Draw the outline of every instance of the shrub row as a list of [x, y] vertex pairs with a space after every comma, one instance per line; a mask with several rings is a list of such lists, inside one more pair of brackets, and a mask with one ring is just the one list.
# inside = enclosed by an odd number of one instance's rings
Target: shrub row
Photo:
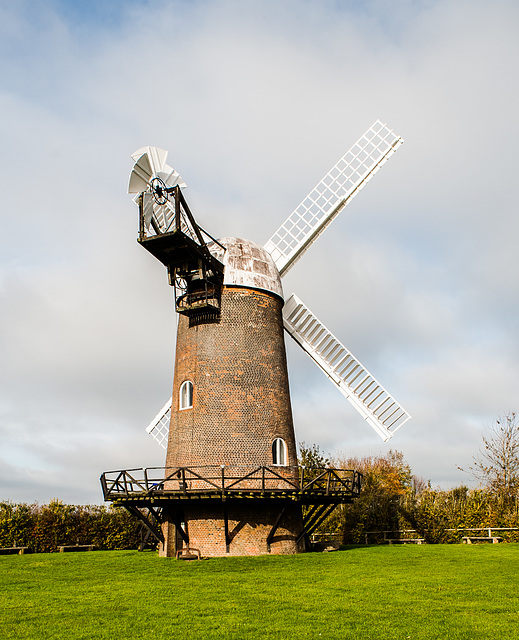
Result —
[[118, 549], [137, 549], [141, 541], [141, 525], [124, 510], [101, 506], [80, 506], [68, 505], [56, 499], [46, 505], [5, 502], [0, 502], [0, 547], [26, 546], [35, 552], [55, 552], [60, 545], [91, 544], [97, 549], [109, 550]]
[[331, 533], [346, 544], [383, 541], [384, 535], [374, 535], [370, 532], [394, 532], [411, 529], [416, 532], [412, 537], [424, 538], [428, 543], [459, 543], [464, 535], [488, 535], [484, 531], [480, 533], [460, 530], [471, 528], [508, 528], [497, 534], [506, 541], [519, 542], [519, 525], [519, 495], [515, 493], [499, 493], [488, 488], [470, 489], [463, 485], [450, 490], [433, 489], [430, 484], [413, 474], [411, 468], [400, 452], [390, 451], [384, 456], [357, 458], [338, 458], [331, 461], [321, 453], [318, 446], [307, 447], [303, 442], [300, 446], [300, 463], [323, 467], [328, 466], [345, 469], [355, 469], [363, 474], [361, 495], [350, 504], [342, 505], [321, 525], [316, 533], [324, 536]]

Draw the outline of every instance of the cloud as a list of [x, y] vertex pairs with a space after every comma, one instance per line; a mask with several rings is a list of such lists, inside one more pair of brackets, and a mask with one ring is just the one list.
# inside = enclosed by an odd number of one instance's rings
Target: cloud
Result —
[[403, 135], [406, 143], [284, 280], [285, 293], [295, 292], [414, 416], [388, 445], [382, 444], [307, 358], [292, 345], [288, 346], [293, 403], [298, 439], [318, 443], [328, 451], [368, 455], [392, 447], [403, 451], [416, 473], [444, 486], [464, 481], [456, 465], [466, 466], [479, 446], [481, 432], [492, 418], [516, 407], [519, 345], [517, 336], [518, 288], [515, 150], [518, 146], [516, 69], [518, 8], [514, 2], [403, 2], [391, 7], [382, 2], [236, 1], [76, 3], [58, 0], [48, 3], [21, 2], [0, 8], [1, 136], [3, 144], [0, 255], [0, 420], [3, 472], [0, 497], [42, 501], [58, 496], [72, 502], [100, 502], [97, 478], [100, 470], [157, 464], [163, 455], [143, 430], [171, 392], [175, 321], [165, 270], [135, 243], [138, 212], [125, 192], [133, 150], [150, 143], [170, 150], [169, 161], [189, 184], [186, 196], [201, 225], [216, 236], [237, 235], [263, 243], [329, 168], [377, 117]]

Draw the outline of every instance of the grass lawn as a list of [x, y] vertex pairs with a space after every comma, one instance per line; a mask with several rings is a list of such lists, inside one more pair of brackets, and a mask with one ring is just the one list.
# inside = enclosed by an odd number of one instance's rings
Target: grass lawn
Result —
[[157, 640], [175, 638], [196, 639], [336, 639], [383, 640], [474, 639], [497, 640], [519, 639], [519, 544], [481, 545], [422, 545], [355, 547], [332, 553], [213, 559], [190, 562], [159, 558], [155, 553], [130, 551], [0, 556], [0, 639], [49, 638], [107, 640], [150, 638]]

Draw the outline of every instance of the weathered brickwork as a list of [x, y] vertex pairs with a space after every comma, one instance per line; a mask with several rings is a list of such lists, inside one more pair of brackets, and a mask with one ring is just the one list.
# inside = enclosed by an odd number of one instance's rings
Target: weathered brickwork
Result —
[[[297, 466], [296, 451], [288, 383], [281, 311], [283, 302], [275, 295], [251, 289], [225, 287], [222, 296], [221, 320], [217, 323], [201, 324], [190, 327], [187, 317], [179, 317], [176, 359], [167, 466], [198, 466], [207, 464], [272, 465], [272, 442], [277, 437], [283, 438], [288, 446], [288, 465]], [[194, 387], [192, 409], [179, 410], [179, 389], [184, 380], [191, 380]]]
[[[264, 501], [248, 500], [235, 500], [227, 503], [229, 546], [226, 545], [223, 511], [224, 505], [221, 501], [210, 501], [192, 502], [183, 508], [182, 522], [189, 536], [189, 546], [199, 549], [202, 555], [207, 557], [224, 556], [275, 554], [292, 554], [301, 551], [301, 546], [296, 545], [296, 539], [301, 530], [301, 508], [296, 502], [277, 500]], [[167, 523], [162, 527], [167, 543], [158, 550], [161, 556], [175, 556], [176, 550], [186, 545], [177, 534], [174, 523]], [[269, 546], [267, 539], [279, 514], [284, 507], [286, 508]]]
[[[221, 316], [218, 322], [190, 325], [188, 317], [179, 316], [170, 430], [166, 465], [170, 467], [199, 467], [203, 465], [230, 465], [239, 476], [239, 467], [272, 466], [272, 444], [275, 438], [282, 438], [287, 444], [287, 468], [277, 467], [284, 476], [297, 478], [297, 457], [289, 391], [282, 317], [283, 300], [273, 293], [245, 287], [223, 286], [221, 305]], [[184, 501], [182, 516], [189, 532], [190, 545], [199, 549], [203, 555], [254, 555], [264, 553], [297, 553], [295, 540], [302, 527], [301, 506], [289, 501], [269, 550], [267, 546], [267, 538], [282, 508], [276, 500], [263, 500], [231, 500], [227, 502], [228, 526], [232, 541], [226, 550], [223, 502], [210, 500]], [[192, 408], [179, 410], [179, 389], [185, 380], [190, 380], [194, 387]], [[166, 543], [161, 553], [168, 556], [174, 555], [178, 539], [173, 522], [164, 524]]]

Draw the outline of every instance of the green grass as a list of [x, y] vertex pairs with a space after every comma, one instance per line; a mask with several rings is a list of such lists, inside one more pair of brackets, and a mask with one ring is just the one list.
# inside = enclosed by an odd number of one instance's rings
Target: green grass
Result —
[[155, 553], [131, 551], [0, 556], [0, 638], [117, 639], [150, 638], [157, 640], [174, 638], [239, 640], [246, 639], [339, 639], [384, 640], [473, 639], [498, 640], [519, 639], [519, 544], [455, 545], [355, 547], [332, 553], [216, 559], [189, 562], [158, 558]]

